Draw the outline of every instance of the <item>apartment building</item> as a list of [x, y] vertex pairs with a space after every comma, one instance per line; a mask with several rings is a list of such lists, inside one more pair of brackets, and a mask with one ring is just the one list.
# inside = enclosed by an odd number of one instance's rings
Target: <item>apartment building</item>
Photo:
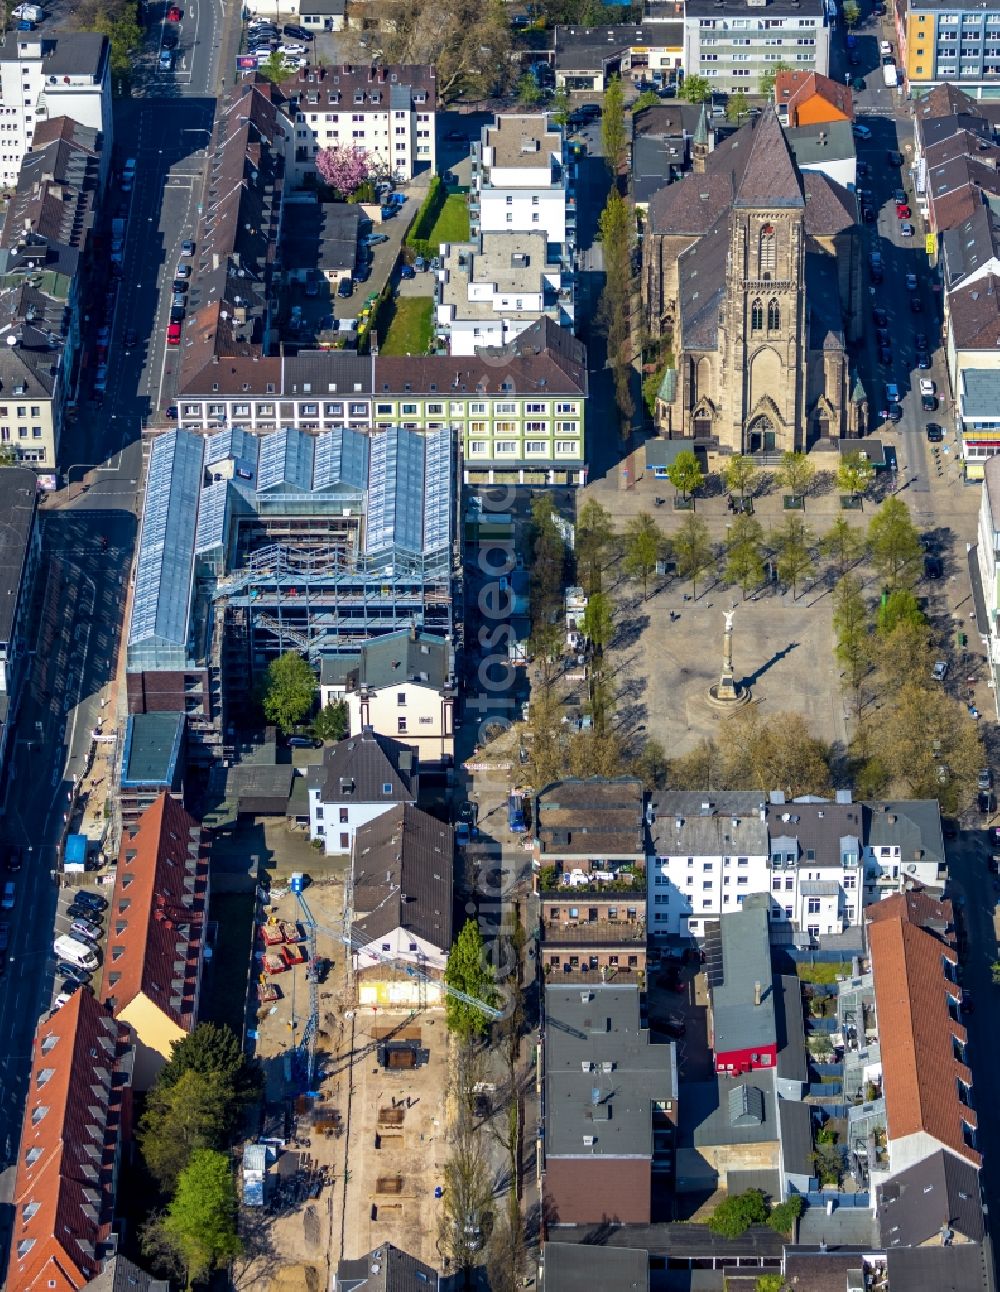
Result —
[[101, 133], [105, 151], [109, 156], [112, 138], [110, 48], [106, 37], [97, 33], [69, 32], [53, 37], [37, 32], [12, 32], [0, 51], [0, 186], [10, 189], [16, 184], [24, 156], [31, 147], [39, 123], [62, 116]]
[[289, 175], [296, 184], [316, 177], [315, 158], [320, 149], [334, 147], [358, 147], [367, 154], [373, 171], [405, 183], [421, 172], [435, 170], [436, 73], [433, 65], [372, 65], [307, 66], [280, 84], [281, 107], [294, 124], [293, 148], [287, 155]]
[[761, 76], [781, 63], [795, 71], [815, 71], [827, 77], [829, 69], [830, 20], [823, 0], [767, 0], [764, 4], [743, 0], [687, 0], [684, 10], [684, 43], [683, 64], [686, 74], [708, 77], [714, 91], [729, 94], [740, 91], [757, 93]]
[[863, 904], [913, 884], [941, 888], [946, 872], [939, 808], [935, 801], [854, 803], [848, 791], [839, 792], [836, 801], [787, 801], [779, 791], [767, 796], [751, 791], [696, 792], [670, 791], [654, 795], [650, 805], [650, 855], [647, 862], [649, 927], [652, 936], [704, 936], [707, 923], [743, 905], [752, 893], [769, 894], [773, 941], [786, 942], [842, 935], [860, 929]]
[[1000, 72], [1000, 6], [947, 5], [936, 0], [909, 0], [893, 11], [900, 54], [899, 60], [912, 93], [918, 94], [935, 85], [946, 83], [977, 89], [994, 83]]
[[130, 1028], [110, 1016], [89, 989], [81, 986], [60, 1009], [37, 1024], [32, 1050], [32, 1061], [11, 1200], [12, 1231], [6, 1286], [24, 1292], [81, 1289], [97, 1277], [114, 1251], [116, 1239], [112, 1229], [123, 1142], [130, 1136], [132, 1109], [132, 1038]]
[[360, 735], [350, 737], [324, 749], [322, 763], [311, 766], [308, 775], [309, 823], [310, 839], [321, 845], [326, 855], [350, 855], [354, 849], [356, 831], [399, 805], [413, 805], [417, 802], [419, 783], [419, 761], [415, 748], [365, 728]]
[[629, 1223], [650, 1224], [654, 1173], [670, 1173], [674, 1130], [677, 1123], [678, 1079], [674, 1044], [654, 1044], [642, 1022], [639, 985], [612, 983], [583, 986], [545, 985], [544, 1073], [546, 1113], [540, 1154], [543, 1198], [550, 1224]]
[[564, 133], [544, 114], [513, 114], [497, 116], [493, 123], [483, 127], [480, 140], [472, 143], [472, 186], [469, 202], [470, 228], [473, 238], [481, 232], [544, 232], [551, 260], [558, 259], [571, 270], [576, 237], [576, 202], [573, 170]]
[[320, 664], [320, 699], [322, 707], [342, 699], [347, 706], [350, 736], [358, 736], [368, 728], [380, 735], [404, 739], [418, 751], [421, 765], [451, 763], [454, 751], [454, 710], [456, 691], [453, 642], [412, 628], [364, 642], [359, 648], [322, 657]]
[[550, 254], [545, 231], [481, 233], [477, 242], [441, 245], [442, 265], [435, 284], [437, 334], [453, 356], [472, 356], [478, 348], [504, 346], [544, 315], [550, 317], [560, 326], [572, 330], [575, 317], [573, 275], [563, 268], [557, 252]]
[[164, 792], [141, 816], [133, 829], [123, 834], [118, 855], [115, 887], [109, 911], [107, 965], [100, 989], [103, 1008], [133, 1029], [135, 1038], [135, 1089], [148, 1090], [171, 1054], [172, 1046], [194, 1028], [198, 1015], [209, 896], [208, 854], [202, 848], [201, 829], [179, 802]]
[[982, 1160], [977, 1141], [978, 1118], [973, 1105], [972, 1077], [967, 1058], [968, 1035], [961, 1013], [963, 995], [957, 973], [958, 957], [952, 938], [940, 936], [937, 913], [929, 903], [909, 901], [906, 894], [898, 894], [865, 910], [873, 985], [884, 1104], [886, 1158], [871, 1175], [875, 1186], [927, 1160], [942, 1150], [978, 1170]]
[[[445, 998], [440, 986], [452, 942], [454, 838], [452, 826], [405, 802], [391, 806], [389, 810], [358, 827], [352, 852], [349, 924], [354, 950], [352, 962], [359, 1005], [377, 1007], [423, 1007], [442, 1004]], [[406, 964], [419, 970], [420, 978], [400, 971]]]

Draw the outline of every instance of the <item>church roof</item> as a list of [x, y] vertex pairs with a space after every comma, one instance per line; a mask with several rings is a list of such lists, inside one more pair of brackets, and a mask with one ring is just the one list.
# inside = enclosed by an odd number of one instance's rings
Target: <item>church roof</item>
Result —
[[723, 216], [709, 232], [678, 257], [679, 291], [679, 304], [681, 319], [681, 333], [685, 350], [717, 350], [719, 341], [719, 313], [725, 296], [731, 235], [731, 215]]
[[834, 257], [821, 253], [807, 252], [805, 259], [805, 283], [808, 314], [808, 346], [811, 351], [831, 350], [843, 352], [844, 342], [836, 261]]
[[818, 237], [829, 237], [854, 227], [856, 223], [856, 211], [852, 209], [853, 194], [821, 171], [806, 171], [802, 175], [806, 206], [805, 227], [807, 234]]
[[706, 159], [704, 172], [687, 173], [679, 182], [667, 183], [649, 198], [648, 216], [651, 233], [705, 235], [725, 211], [734, 206], [799, 207], [803, 205], [802, 188], [786, 141], [772, 105], [757, 120], [736, 131], [716, 146]]
[[801, 208], [804, 204], [801, 183], [784, 134], [773, 105], [768, 103], [754, 128], [749, 157], [735, 196], [734, 207]]

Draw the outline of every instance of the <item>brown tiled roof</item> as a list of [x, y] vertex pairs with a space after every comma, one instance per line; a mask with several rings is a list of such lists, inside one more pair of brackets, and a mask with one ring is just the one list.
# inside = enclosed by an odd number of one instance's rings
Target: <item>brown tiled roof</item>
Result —
[[865, 921], [869, 924], [890, 920], [903, 920], [938, 936], [950, 942], [954, 940], [954, 917], [952, 902], [946, 899], [938, 900], [920, 890], [901, 893], [896, 893], [865, 908]]
[[733, 204], [739, 207], [800, 207], [804, 204], [800, 179], [784, 133], [772, 104], [766, 104], [753, 130], [750, 154]]
[[[319, 111], [328, 106], [335, 111], [385, 111], [390, 105], [394, 108], [402, 107], [402, 91], [417, 91], [426, 95], [426, 101], [419, 104], [419, 111], [434, 112], [436, 105], [436, 74], [434, 66], [426, 64], [386, 65], [334, 65], [330, 66], [312, 65], [300, 69], [291, 77], [280, 83], [281, 94], [290, 101], [310, 92], [319, 92]], [[364, 93], [365, 102], [354, 104], [355, 93]], [[339, 101], [329, 102], [330, 94], [339, 94]], [[380, 98], [373, 101], [372, 93], [380, 94]]]
[[982, 1156], [965, 1142], [962, 1123], [977, 1127], [976, 1113], [959, 1100], [958, 1081], [971, 1085], [971, 1072], [953, 1056], [953, 1038], [966, 1043], [966, 1028], [952, 1018], [948, 1002], [959, 999], [960, 989], [945, 973], [944, 964], [957, 964], [956, 953], [901, 913], [895, 918], [877, 918], [868, 929], [882, 1062], [890, 1154], [892, 1142], [922, 1132], [978, 1167]]
[[995, 349], [1000, 347], [1000, 277], [991, 273], [952, 292], [948, 299], [950, 321], [955, 347], [959, 349]]
[[6, 1286], [19, 1292], [76, 1292], [98, 1273], [111, 1228], [118, 1143], [130, 1120], [131, 1098], [127, 1072], [131, 1047], [130, 1030], [107, 1015], [88, 988], [79, 988], [61, 1009], [37, 1025], [13, 1197], [14, 1223]]
[[200, 828], [179, 803], [165, 792], [141, 815], [134, 833], [124, 834], [119, 852], [115, 890], [109, 914], [108, 948], [101, 999], [117, 1014], [142, 993], [180, 1027], [189, 1030], [194, 1026], [194, 1013], [201, 962], [208, 874], [207, 859], [202, 855]]
[[964, 154], [949, 159], [941, 165], [928, 169], [927, 187], [932, 223], [937, 232], [941, 233], [971, 217], [983, 200], [983, 194], [1000, 195], [1000, 176], [995, 168]]
[[575, 855], [588, 858], [644, 854], [643, 793], [641, 782], [632, 778], [596, 778], [570, 779], [548, 785], [538, 793], [535, 803], [535, 831], [542, 854], [561, 856]]
[[410, 804], [396, 806], [356, 830], [353, 864], [353, 929], [365, 942], [384, 937], [400, 927], [447, 953], [452, 943], [452, 906], [454, 844], [452, 827]]
[[774, 101], [777, 106], [787, 105], [788, 109], [789, 125], [798, 126], [798, 107], [814, 97], [819, 97], [828, 103], [833, 110], [828, 120], [853, 119], [853, 95], [849, 86], [813, 71], [780, 70], [774, 82]]
[[802, 177], [806, 203], [806, 232], [818, 237], [831, 236], [855, 227], [857, 219], [853, 195], [823, 172], [815, 171], [804, 171]]
[[963, 113], [981, 116], [976, 101], [957, 86], [945, 83], [933, 88], [924, 96], [914, 102], [912, 106], [914, 117], [928, 119]]

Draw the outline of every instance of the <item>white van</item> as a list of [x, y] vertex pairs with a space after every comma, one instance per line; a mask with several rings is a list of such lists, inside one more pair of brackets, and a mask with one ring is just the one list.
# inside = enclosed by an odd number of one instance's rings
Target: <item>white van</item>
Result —
[[97, 956], [92, 949], [76, 939], [68, 935], [58, 935], [54, 942], [54, 951], [58, 957], [91, 972], [97, 968], [99, 963]]

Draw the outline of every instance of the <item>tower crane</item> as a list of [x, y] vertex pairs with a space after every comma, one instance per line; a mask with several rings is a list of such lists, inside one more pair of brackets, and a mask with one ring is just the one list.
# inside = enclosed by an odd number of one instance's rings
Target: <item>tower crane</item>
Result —
[[307, 976], [309, 988], [309, 1014], [300, 1045], [305, 1050], [307, 1088], [312, 1088], [315, 1075], [315, 1049], [319, 1018], [317, 981], [315, 968], [317, 957], [316, 932], [323, 932], [334, 940], [347, 946], [351, 952], [368, 957], [381, 964], [393, 967], [422, 982], [432, 984], [449, 996], [478, 1010], [492, 1020], [501, 1019], [502, 1011], [478, 998], [460, 990], [429, 974], [422, 969], [376, 947], [374, 942], [346, 930], [336, 931], [317, 923], [303, 892], [303, 876], [295, 874], [291, 880], [291, 889], [297, 900], [307, 934], [309, 961]]

